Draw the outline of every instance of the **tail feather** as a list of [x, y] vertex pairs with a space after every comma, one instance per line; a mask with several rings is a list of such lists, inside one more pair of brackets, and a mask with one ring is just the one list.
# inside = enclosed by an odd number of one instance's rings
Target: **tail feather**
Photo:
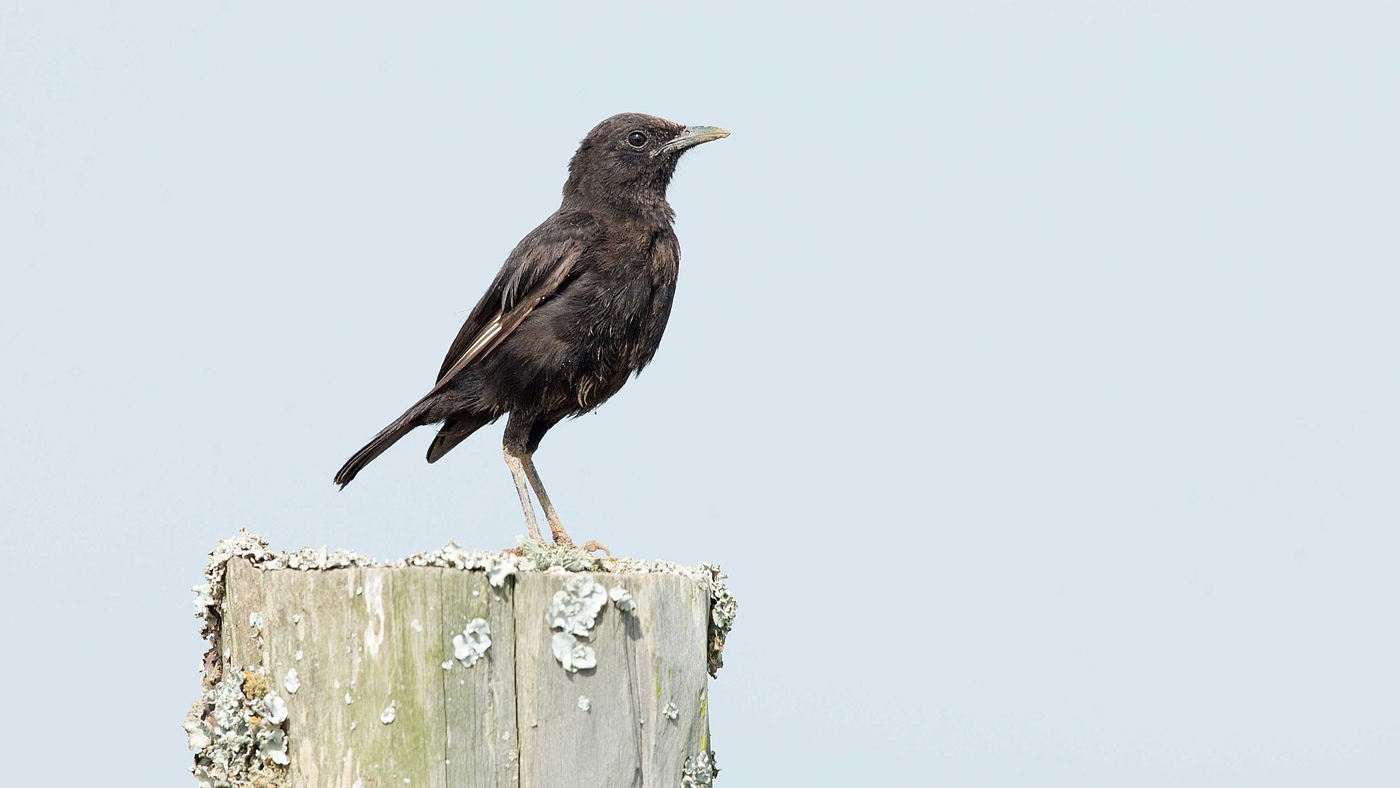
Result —
[[428, 463], [434, 463], [449, 451], [483, 426], [496, 419], [488, 415], [470, 415], [465, 418], [459, 417], [446, 421], [433, 441], [428, 450], [426, 458]]
[[368, 464], [409, 432], [425, 423], [422, 419], [425, 409], [424, 402], [416, 404], [396, 420], [383, 429], [349, 459], [335, 476], [334, 482], [343, 489]]

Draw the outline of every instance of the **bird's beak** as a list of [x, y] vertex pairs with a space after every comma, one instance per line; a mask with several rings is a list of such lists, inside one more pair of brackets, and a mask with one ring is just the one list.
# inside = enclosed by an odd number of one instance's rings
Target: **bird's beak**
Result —
[[722, 128], [711, 126], [691, 126], [685, 128], [681, 134], [657, 148], [653, 155], [669, 151], [679, 152], [703, 143], [728, 137], [731, 132]]

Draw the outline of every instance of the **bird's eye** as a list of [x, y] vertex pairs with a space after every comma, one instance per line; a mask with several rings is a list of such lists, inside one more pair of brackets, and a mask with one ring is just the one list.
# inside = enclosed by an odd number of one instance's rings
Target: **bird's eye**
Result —
[[632, 146], [638, 148], [645, 146], [647, 139], [647, 135], [641, 131], [633, 131], [628, 134], [627, 139], [628, 143]]

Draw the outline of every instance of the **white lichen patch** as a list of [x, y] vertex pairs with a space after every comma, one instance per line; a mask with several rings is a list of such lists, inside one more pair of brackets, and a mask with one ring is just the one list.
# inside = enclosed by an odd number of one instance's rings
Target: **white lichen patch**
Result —
[[288, 711], [285, 702], [277, 695], [273, 692], [269, 691], [263, 700], [264, 716], [267, 721], [277, 725], [287, 719], [288, 715]]
[[577, 702], [578, 707], [581, 711], [588, 712], [591, 710], [591, 702], [586, 696], [580, 695]]
[[226, 786], [286, 786], [288, 757], [285, 727], [287, 712], [284, 702], [270, 690], [266, 676], [258, 672], [232, 670], [220, 681], [208, 682], [200, 702], [193, 706], [184, 723], [190, 748], [196, 752], [192, 771], [200, 788], [222, 788]]
[[489, 623], [480, 617], [468, 622], [464, 632], [453, 637], [454, 657], [467, 667], [472, 667], [483, 656], [491, 646], [490, 629]]
[[609, 592], [609, 597], [617, 608], [623, 612], [633, 612], [635, 605], [633, 598], [629, 591], [621, 586], [615, 586]]
[[391, 701], [389, 705], [381, 712], [380, 719], [383, 724], [387, 725], [393, 723], [396, 717], [396, 701]]
[[295, 695], [301, 686], [296, 668], [290, 668], [287, 673], [284, 680], [283, 685], [287, 692]]
[[566, 581], [564, 587], [553, 595], [547, 614], [547, 620], [552, 629], [570, 633], [580, 637], [588, 637], [607, 598], [606, 589], [589, 575], [578, 575]]
[[663, 709], [663, 714], [670, 720], [674, 721], [678, 719], [679, 714], [679, 710], [677, 706], [674, 702], [668, 702]]
[[[486, 569], [488, 576], [488, 582], [493, 587], [499, 588], [504, 586], [506, 579], [516, 574], [519, 567], [519, 561], [514, 555], [506, 554], [500, 559], [491, 559]], [[473, 590], [473, 596], [478, 595], [479, 591]]]
[[597, 664], [596, 655], [591, 646], [579, 640], [569, 632], [556, 632], [552, 637], [552, 651], [555, 657], [566, 671], [573, 673], [579, 670], [587, 670], [595, 668]]
[[193, 586], [192, 589], [196, 595], [194, 603], [198, 611], [202, 614], [205, 608], [211, 607], [216, 604], [212, 585], [208, 583]]
[[268, 732], [260, 732], [259, 737], [258, 754], [269, 761], [284, 767], [291, 763], [287, 752], [287, 744], [286, 733], [280, 729], [275, 729]]
[[719, 771], [713, 751], [703, 750], [695, 756], [686, 760], [683, 769], [681, 788], [711, 788]]
[[184, 726], [187, 733], [188, 743], [189, 749], [198, 751], [210, 746], [214, 742], [211, 737], [207, 728], [196, 720], [192, 720], [187, 716]]
[[415, 632], [422, 633], [424, 630], [423, 626], [419, 620], [415, 618], [410, 621], [410, 626]]
[[546, 612], [546, 621], [554, 632], [552, 639], [552, 650], [555, 657], [568, 673], [596, 667], [596, 654], [586, 641], [590, 636], [598, 615], [608, 598], [607, 590], [588, 575], [577, 575], [569, 578], [562, 589], [555, 593]]

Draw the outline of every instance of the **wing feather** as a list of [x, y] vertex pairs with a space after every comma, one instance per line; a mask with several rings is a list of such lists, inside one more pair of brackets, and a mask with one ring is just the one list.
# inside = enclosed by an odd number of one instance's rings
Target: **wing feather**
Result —
[[507, 260], [460, 330], [441, 367], [437, 381], [430, 394], [437, 392], [474, 361], [486, 356], [510, 335], [536, 307], [558, 291], [593, 241], [597, 225], [588, 214], [562, 214], [556, 214], [522, 240]]

